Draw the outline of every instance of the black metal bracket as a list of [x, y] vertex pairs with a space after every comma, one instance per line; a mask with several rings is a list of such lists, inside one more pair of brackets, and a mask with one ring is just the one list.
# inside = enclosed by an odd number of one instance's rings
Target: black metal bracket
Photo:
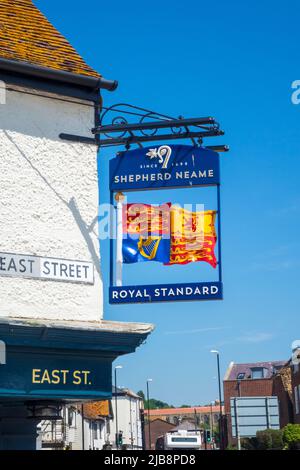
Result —
[[[124, 145], [126, 149], [130, 148], [131, 144], [138, 144], [141, 148], [143, 142], [165, 141], [183, 139], [190, 139], [193, 145], [197, 146], [202, 144], [204, 138], [224, 135], [224, 132], [220, 129], [219, 125], [213, 117], [190, 118], [186, 119], [181, 116], [176, 118], [143, 108], [124, 103], [119, 103], [103, 109], [98, 126], [91, 130], [96, 138], [76, 136], [64, 133], [60, 134], [60, 138], [68, 141], [79, 142], [96, 145], [100, 147], [106, 147], [120, 145]], [[206, 146], [206, 147], [219, 152], [225, 152], [230, 149], [224, 145]], [[135, 122], [129, 122], [130, 117]]]

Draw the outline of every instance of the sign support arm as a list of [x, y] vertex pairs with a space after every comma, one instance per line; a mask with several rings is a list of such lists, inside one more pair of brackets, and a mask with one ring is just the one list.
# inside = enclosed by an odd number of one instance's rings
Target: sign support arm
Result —
[[122, 278], [123, 258], [122, 252], [123, 230], [123, 224], [122, 215], [123, 209], [124, 193], [118, 192], [115, 197], [117, 204], [117, 221], [116, 254], [116, 286], [122, 286]]

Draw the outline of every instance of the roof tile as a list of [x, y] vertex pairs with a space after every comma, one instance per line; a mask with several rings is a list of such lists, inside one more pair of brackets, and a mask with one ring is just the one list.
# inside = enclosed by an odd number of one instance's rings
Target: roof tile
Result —
[[109, 417], [111, 413], [110, 412], [110, 405], [108, 400], [104, 400], [106, 401], [91, 402], [83, 404], [84, 417], [87, 419], [96, 420], [101, 418], [102, 417]]
[[[211, 406], [210, 405], [208, 406], [199, 406], [179, 408], [174, 408], [154, 409], [150, 409], [150, 416], [156, 416], [177, 415], [191, 414], [200, 413], [208, 413], [212, 412], [214, 413], [218, 413], [220, 409], [219, 405], [215, 405]], [[148, 414], [148, 410], [146, 408], [145, 412], [146, 416]]]
[[100, 75], [85, 63], [83, 59], [71, 45], [46, 18], [32, 2], [32, 0], [0, 0], [0, 57], [11, 60], [19, 61], [53, 69], [88, 76], [99, 77]]

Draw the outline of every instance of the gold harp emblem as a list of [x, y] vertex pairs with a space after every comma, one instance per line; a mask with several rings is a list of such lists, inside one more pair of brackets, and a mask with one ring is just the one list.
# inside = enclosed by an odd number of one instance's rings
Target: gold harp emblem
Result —
[[147, 259], [149, 260], [153, 260], [155, 258], [160, 241], [162, 237], [160, 236], [151, 236], [146, 238], [141, 236], [139, 239], [138, 245], [138, 249], [141, 255]]

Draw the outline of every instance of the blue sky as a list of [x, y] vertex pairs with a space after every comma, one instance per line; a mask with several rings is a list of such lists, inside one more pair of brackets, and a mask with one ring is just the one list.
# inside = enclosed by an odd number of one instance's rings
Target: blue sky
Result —
[[[117, 360], [124, 367], [119, 373], [119, 384], [136, 390], [144, 388], [147, 377], [152, 377], [151, 395], [175, 405], [207, 403], [217, 397], [215, 357], [210, 352], [211, 347], [220, 349], [222, 374], [230, 361], [241, 362], [288, 359], [292, 340], [300, 338], [299, 299], [300, 199], [299, 184], [300, 156], [300, 107], [291, 103], [291, 82], [300, 78], [299, 63], [299, 45], [300, 35], [298, 22], [300, 7], [298, 2], [221, 1], [207, 2], [196, 0], [182, 2], [160, 1], [142, 2], [134, 0], [130, 2], [91, 0], [84, 5], [68, 0], [34, 1], [78, 50], [88, 63], [109, 79], [118, 79], [119, 87], [115, 93], [103, 92], [104, 104], [108, 105], [122, 101], [150, 108], [163, 113], [188, 117], [213, 115], [227, 134], [208, 143], [230, 144], [231, 152], [221, 155], [222, 185], [222, 233], [224, 301], [121, 306], [105, 305], [105, 318], [113, 320], [149, 322], [156, 324], [156, 330], [137, 353]], [[113, 156], [112, 150], [103, 150], [102, 201], [108, 198], [108, 159]], [[197, 191], [191, 196], [175, 191], [173, 199], [188, 198], [190, 202], [201, 202], [201, 193]], [[104, 273], [108, 281], [108, 244], [102, 246]], [[203, 266], [199, 262], [197, 268], [193, 267], [193, 274], [203, 273]], [[157, 194], [156, 199], [164, 199], [163, 195]]]

